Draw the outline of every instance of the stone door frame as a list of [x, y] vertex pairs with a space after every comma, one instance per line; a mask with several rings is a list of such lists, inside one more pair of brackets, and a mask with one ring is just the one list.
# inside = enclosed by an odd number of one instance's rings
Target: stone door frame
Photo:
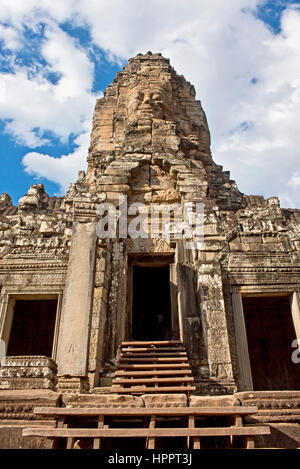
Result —
[[[253, 391], [253, 385], [246, 329], [245, 322], [242, 299], [243, 297], [256, 296], [289, 296], [291, 309], [292, 320], [294, 325], [296, 337], [300, 342], [300, 298], [299, 285], [287, 287], [286, 285], [270, 286], [265, 286], [259, 285], [257, 286], [248, 286], [234, 287], [232, 291], [232, 304], [235, 332], [238, 361], [239, 376], [238, 383], [240, 391]], [[291, 356], [294, 349], [291, 348]]]
[[2, 297], [2, 301], [0, 311], [0, 337], [5, 343], [8, 346], [11, 329], [13, 321], [14, 309], [16, 300], [38, 300], [57, 299], [57, 304], [56, 315], [52, 351], [51, 358], [56, 362], [57, 354], [57, 349], [61, 315], [63, 289], [43, 290], [45, 289], [30, 289], [21, 291], [11, 288], [3, 288]]
[[124, 340], [132, 341], [132, 315], [133, 293], [133, 267], [138, 266], [145, 267], [150, 265], [159, 267], [168, 264], [169, 268], [170, 293], [171, 311], [172, 339], [178, 340], [182, 338], [180, 323], [178, 304], [177, 286], [176, 263], [174, 251], [169, 253], [157, 253], [157, 255], [142, 253], [131, 253], [128, 255], [127, 268], [127, 285], [126, 308], [126, 314], [125, 335]]

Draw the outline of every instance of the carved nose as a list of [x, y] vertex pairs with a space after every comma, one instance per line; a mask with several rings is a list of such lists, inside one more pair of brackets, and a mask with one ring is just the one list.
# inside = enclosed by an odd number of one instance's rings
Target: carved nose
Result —
[[143, 104], [150, 104], [150, 96], [147, 94], [145, 94], [143, 102]]

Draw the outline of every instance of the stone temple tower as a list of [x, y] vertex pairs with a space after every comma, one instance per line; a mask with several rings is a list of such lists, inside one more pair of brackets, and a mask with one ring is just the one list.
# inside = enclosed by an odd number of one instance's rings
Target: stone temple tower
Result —
[[[274, 425], [289, 448], [299, 446], [300, 378], [295, 341], [300, 338], [299, 280], [300, 264], [300, 210], [280, 208], [278, 199], [242, 194], [228, 172], [214, 162], [210, 148], [210, 134], [204, 111], [192, 85], [176, 73], [166, 58], [149, 52], [132, 58], [97, 102], [94, 111], [87, 172], [82, 171], [63, 198], [49, 197], [41, 184], [33, 185], [15, 208], [7, 194], [0, 196], [0, 335], [6, 347], [6, 356], [0, 369], [0, 404], [4, 410], [0, 416], [14, 436], [16, 422], [32, 419], [32, 408], [40, 403], [45, 406], [119, 406], [175, 405], [184, 406], [249, 404], [258, 406], [257, 420]], [[176, 210], [185, 213], [186, 207], [201, 207], [201, 244], [195, 238], [195, 217], [189, 218], [191, 233], [185, 237], [186, 220], [178, 219]], [[126, 370], [139, 369], [134, 388], [128, 387]], [[173, 383], [170, 377], [183, 356], [186, 361]], [[167, 371], [162, 379], [150, 370]], [[17, 435], [15, 445], [26, 444]], [[169, 216], [169, 224], [163, 223], [166, 212]]]
[[[149, 324], [155, 321], [155, 311], [159, 312], [163, 291], [170, 290], [169, 337], [175, 339], [185, 336], [191, 364], [200, 386], [220, 386], [232, 390], [235, 386], [233, 378], [223, 297], [218, 293], [222, 282], [221, 271], [216, 263], [210, 275], [203, 261], [203, 253], [193, 250], [187, 251], [183, 242], [167, 242], [161, 237], [142, 237], [110, 240], [104, 245], [97, 243], [91, 219], [91, 202], [107, 201], [118, 206], [120, 193], [127, 198], [127, 208], [135, 204], [143, 204], [150, 208], [151, 204], [182, 204], [186, 202], [203, 203], [211, 224], [208, 229], [211, 239], [208, 243], [219, 241], [215, 211], [225, 207], [236, 208], [242, 205], [242, 197], [229, 175], [213, 162], [210, 151], [210, 137], [206, 118], [200, 102], [196, 100], [194, 87], [174, 71], [168, 60], [157, 54], [147, 54], [132, 58], [95, 105], [87, 174], [69, 191], [79, 208], [78, 230], [91, 228], [90, 247], [95, 254], [95, 245], [98, 244], [99, 259], [105, 259], [106, 265], [105, 275], [98, 287], [96, 274], [96, 287], [106, 297], [101, 303], [97, 295], [97, 307], [106, 309], [98, 312], [99, 321], [106, 321], [95, 329], [94, 338], [100, 342], [94, 344], [95, 379], [105, 382], [113, 371], [120, 342], [143, 336], [143, 331], [138, 331], [141, 320], [149, 333]], [[66, 333], [70, 338], [70, 343], [63, 338], [62, 357], [70, 356], [58, 371], [62, 375], [76, 375], [72, 367], [76, 368], [87, 352], [88, 336], [84, 349], [72, 350], [74, 334], [87, 330], [89, 314], [88, 304], [84, 304], [81, 318], [87, 320], [78, 327], [71, 317], [66, 318]], [[65, 296], [73, 303], [63, 308], [67, 315], [78, 315], [74, 306], [88, 292], [89, 279], [81, 292], [77, 282], [71, 281], [76, 290]], [[198, 292], [202, 287], [202, 276], [209, 281], [210, 295], [206, 298]], [[142, 320], [145, 307], [153, 296], [152, 313]], [[214, 310], [213, 327], [203, 328], [207, 322], [210, 308]], [[87, 223], [83, 223], [80, 205], [89, 207]], [[164, 269], [170, 271], [162, 287], [160, 278]], [[83, 237], [88, 235], [80, 231], [79, 243], [82, 250]], [[222, 347], [216, 346], [221, 333], [223, 342]], [[72, 271], [76, 277], [80, 271], [79, 265]], [[83, 366], [78, 375], [83, 376], [87, 371]], [[147, 334], [149, 340], [159, 338]], [[210, 253], [210, 260], [215, 262], [214, 255]], [[142, 290], [142, 297], [138, 299], [138, 292]], [[139, 271], [139, 280], [133, 280]], [[198, 308], [201, 301], [202, 311]]]

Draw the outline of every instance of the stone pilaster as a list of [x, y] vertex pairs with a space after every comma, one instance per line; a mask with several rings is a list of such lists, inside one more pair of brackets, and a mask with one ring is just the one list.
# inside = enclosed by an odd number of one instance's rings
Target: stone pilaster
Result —
[[73, 225], [72, 240], [66, 284], [63, 301], [61, 322], [60, 327], [57, 359], [58, 367], [58, 376], [87, 377], [88, 347], [89, 349], [89, 333], [91, 318], [91, 314], [95, 268], [96, 240], [96, 221], [88, 217], [86, 222], [83, 222], [83, 213], [81, 213], [81, 218], [74, 221]]
[[232, 292], [232, 303], [234, 322], [238, 356], [239, 374], [239, 387], [241, 391], [249, 390], [253, 389], [251, 370], [249, 357], [247, 340], [245, 323], [243, 309], [241, 293], [239, 292]]
[[209, 370], [209, 381], [207, 384], [203, 383], [206, 392], [225, 394], [235, 392], [237, 389], [233, 378], [233, 374], [226, 317], [222, 286], [222, 282], [220, 266], [216, 259], [211, 263], [203, 263], [198, 267], [197, 278], [197, 289], [200, 302], [201, 312], [203, 324], [204, 338], [206, 345], [207, 355]]

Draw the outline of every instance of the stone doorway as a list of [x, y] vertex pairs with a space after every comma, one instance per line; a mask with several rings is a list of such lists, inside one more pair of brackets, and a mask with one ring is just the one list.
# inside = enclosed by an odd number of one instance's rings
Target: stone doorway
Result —
[[132, 316], [132, 336], [133, 340], [137, 340], [144, 341], [151, 340], [155, 341], [160, 340], [172, 340], [171, 306], [170, 291], [170, 280], [169, 265], [165, 266], [154, 266], [150, 267], [140, 266], [133, 266], [133, 281]]
[[27, 300], [21, 299], [15, 301], [12, 324], [9, 339], [7, 351], [7, 356], [29, 356], [40, 355], [52, 357], [56, 318], [57, 307], [58, 299], [31, 299]]
[[161, 255], [133, 254], [128, 257], [127, 282], [127, 310], [124, 340], [145, 341], [177, 340], [182, 339], [180, 335], [178, 308], [178, 295], [176, 269], [176, 265], [173, 253], [166, 253]]
[[289, 294], [280, 296], [255, 296], [243, 297], [243, 307], [248, 346], [250, 364], [254, 391], [269, 390], [300, 390], [300, 383], [299, 365], [292, 362], [292, 343], [296, 336], [291, 310]]

